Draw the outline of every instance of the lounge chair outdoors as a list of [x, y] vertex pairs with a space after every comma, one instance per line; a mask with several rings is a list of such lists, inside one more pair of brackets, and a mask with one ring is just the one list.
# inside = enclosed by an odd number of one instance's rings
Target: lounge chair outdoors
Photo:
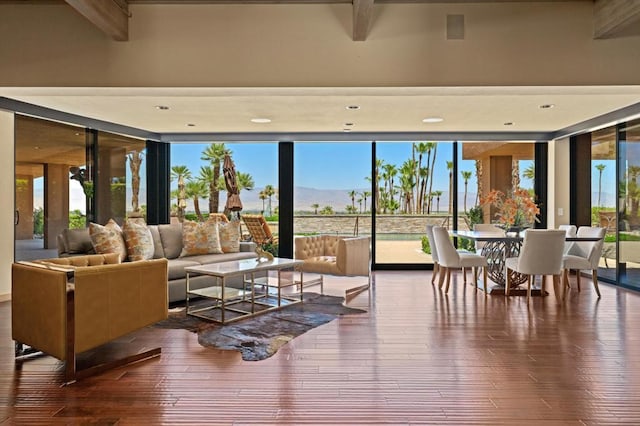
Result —
[[273, 235], [266, 221], [262, 215], [243, 214], [241, 217], [250, 235], [252, 241], [261, 246], [267, 244], [277, 245], [278, 241], [277, 237]]

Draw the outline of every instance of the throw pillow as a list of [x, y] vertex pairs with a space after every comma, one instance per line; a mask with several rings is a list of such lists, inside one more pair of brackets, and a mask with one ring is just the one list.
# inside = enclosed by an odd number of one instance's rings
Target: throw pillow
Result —
[[80, 229], [63, 229], [63, 236], [64, 240], [68, 253], [72, 254], [87, 253], [91, 252], [93, 248], [91, 240], [88, 229], [84, 228]]
[[129, 261], [135, 261], [152, 259], [154, 255], [154, 244], [151, 232], [146, 225], [139, 223], [139, 222], [127, 220], [123, 226], [123, 230]]
[[224, 253], [236, 253], [240, 251], [240, 221], [234, 221], [223, 223], [225, 222], [218, 222], [219, 231], [221, 248]]
[[213, 253], [218, 254], [223, 254], [220, 244], [218, 226], [218, 222], [214, 220], [203, 222], [197, 222], [185, 220], [182, 225], [182, 240], [183, 248], [180, 257], [194, 255], [209, 254]]
[[89, 232], [94, 249], [98, 254], [119, 253], [121, 262], [127, 259], [127, 250], [120, 226], [111, 218], [105, 226], [93, 223], [90, 223], [89, 228]]

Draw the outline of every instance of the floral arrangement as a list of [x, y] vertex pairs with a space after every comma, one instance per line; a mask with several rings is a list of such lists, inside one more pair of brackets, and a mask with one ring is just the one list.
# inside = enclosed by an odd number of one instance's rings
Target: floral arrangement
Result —
[[497, 210], [496, 214], [497, 222], [503, 225], [507, 229], [514, 227], [519, 227], [532, 224], [540, 221], [537, 217], [540, 211], [528, 190], [518, 188], [508, 194], [498, 190], [492, 190], [481, 200], [483, 205], [487, 204], [495, 206]]

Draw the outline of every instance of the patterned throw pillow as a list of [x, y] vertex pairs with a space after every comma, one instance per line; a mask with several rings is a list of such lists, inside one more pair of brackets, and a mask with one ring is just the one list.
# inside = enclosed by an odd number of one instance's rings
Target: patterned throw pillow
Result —
[[89, 232], [94, 249], [97, 254], [119, 253], [121, 261], [125, 261], [127, 258], [127, 251], [121, 228], [113, 219], [110, 219], [108, 223], [104, 226], [90, 222], [89, 228]]
[[151, 232], [147, 226], [136, 221], [127, 220], [123, 227], [123, 232], [129, 260], [134, 261], [152, 259], [154, 255], [154, 244]]
[[218, 227], [218, 223], [215, 219], [204, 222], [197, 222], [185, 220], [182, 225], [182, 238], [183, 248], [180, 257], [205, 254], [222, 254], [223, 252], [220, 243]]
[[240, 251], [240, 221], [234, 221], [223, 223], [225, 222], [219, 222], [218, 225], [220, 238], [221, 248], [224, 253], [236, 253]]

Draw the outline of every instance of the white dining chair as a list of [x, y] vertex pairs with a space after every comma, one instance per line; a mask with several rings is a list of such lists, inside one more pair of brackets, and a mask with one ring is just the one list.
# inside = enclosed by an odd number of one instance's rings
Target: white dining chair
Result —
[[473, 282], [477, 290], [478, 268], [483, 268], [483, 289], [487, 294], [487, 260], [483, 256], [471, 253], [458, 251], [454, 246], [445, 227], [434, 226], [432, 230], [438, 254], [440, 274], [439, 279], [439, 286], [441, 287], [446, 276], [445, 294], [449, 289], [451, 277], [451, 270], [461, 268], [472, 268]]
[[553, 277], [554, 292], [559, 302], [562, 300], [558, 287], [560, 283], [560, 278], [563, 268], [563, 254], [566, 232], [563, 230], [541, 230], [529, 229], [524, 233], [524, 237], [521, 249], [518, 257], [507, 258], [505, 261], [505, 295], [509, 295], [511, 276], [510, 271], [528, 275], [527, 300], [527, 304], [531, 296], [531, 288], [533, 280], [536, 275], [541, 275], [542, 282], [541, 287], [542, 294], [544, 295], [544, 281], [547, 274]]
[[[505, 237], [505, 231], [493, 224], [488, 224], [481, 223], [473, 225], [473, 231], [481, 233], [484, 235], [496, 236]], [[475, 241], [475, 247], [476, 253], [480, 253], [483, 247], [486, 245], [486, 241]]]
[[598, 298], [602, 297], [601, 296], [598, 285], [597, 272], [599, 261], [602, 255], [605, 233], [606, 235], [606, 228], [598, 227], [581, 226], [576, 233], [577, 237], [583, 237], [598, 238], [598, 241], [576, 241], [569, 252], [563, 256], [563, 276], [565, 286], [569, 287], [569, 270], [576, 270], [576, 279], [578, 291], [580, 291], [580, 270], [591, 270], [592, 274], [592, 279]]
[[[557, 226], [559, 230], [564, 230], [566, 234], [566, 237], [576, 237], [577, 233], [577, 227], [574, 225], [565, 224]], [[564, 252], [562, 253], [567, 254], [573, 246], [574, 242], [570, 241], [565, 241]]]
[[[432, 277], [431, 284], [435, 284], [435, 280], [440, 271], [439, 265], [439, 261], [438, 252], [433, 235], [433, 231], [432, 230], [435, 225], [426, 225], [426, 232], [430, 247], [432, 259], [434, 265]], [[463, 277], [463, 281], [466, 285], [467, 282], [466, 269], [464, 268], [462, 269]], [[457, 250], [461, 253], [467, 252], [466, 250]], [[442, 285], [440, 283], [440, 288]]]

